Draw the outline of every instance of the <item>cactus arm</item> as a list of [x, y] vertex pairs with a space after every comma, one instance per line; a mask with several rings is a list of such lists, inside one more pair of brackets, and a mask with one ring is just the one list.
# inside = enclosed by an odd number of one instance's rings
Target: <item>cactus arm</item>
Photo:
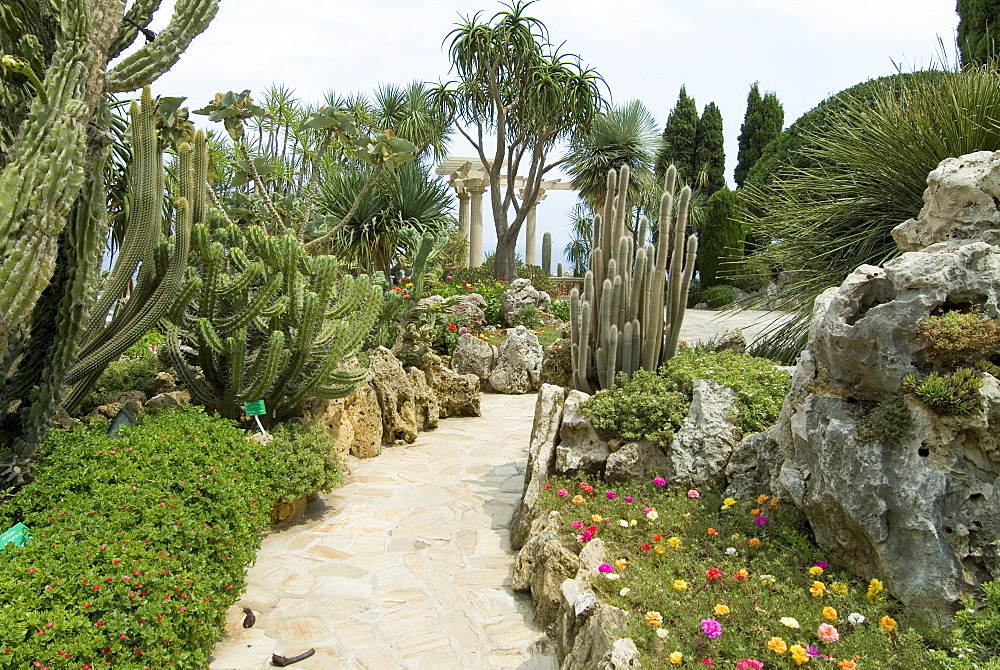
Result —
[[679, 295], [679, 304], [675, 306], [674, 318], [666, 345], [663, 360], [668, 360], [676, 354], [681, 328], [686, 307], [686, 299], [694, 269], [697, 256], [698, 237], [693, 234], [688, 237], [686, 258]]
[[108, 52], [108, 61], [116, 58], [133, 43], [137, 36], [139, 31], [138, 27], [147, 28], [160, 4], [160, 0], [135, 0], [128, 9]]
[[246, 398], [256, 400], [264, 397], [269, 394], [282, 368], [286, 366], [290, 357], [290, 351], [284, 347], [284, 334], [280, 331], [273, 331], [265, 351], [258, 351], [254, 362], [246, 376], [249, 381], [248, 385], [243, 391], [241, 395]]
[[225, 352], [229, 359], [229, 378], [225, 391], [221, 411], [223, 415], [231, 416], [235, 415], [237, 403], [245, 399], [238, 393], [243, 385], [244, 366], [247, 350], [246, 331], [238, 331], [234, 337], [228, 337], [225, 342]]
[[155, 40], [145, 45], [123, 60], [107, 74], [105, 88], [108, 93], [128, 92], [149, 85], [173, 66], [195, 37], [206, 29], [218, 10], [218, 0], [179, 0], [175, 6], [173, 15], [167, 27], [160, 32]]
[[165, 344], [171, 365], [177, 372], [183, 385], [197, 402], [211, 408], [216, 406], [217, 399], [202, 379], [197, 377], [185, 359], [180, 349], [180, 331], [176, 325], [169, 324], [165, 334]]

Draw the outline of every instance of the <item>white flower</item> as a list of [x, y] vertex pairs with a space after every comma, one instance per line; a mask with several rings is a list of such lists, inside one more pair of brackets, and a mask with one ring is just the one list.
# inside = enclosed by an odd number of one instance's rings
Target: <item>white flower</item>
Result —
[[655, 509], [651, 509], [650, 511], [646, 513], [647, 520], [654, 521], [658, 518], [658, 513]]
[[631, 589], [627, 587], [625, 587], [620, 590], [619, 594], [622, 596], [626, 596], [630, 594], [631, 593]]
[[796, 618], [790, 617], [782, 617], [779, 621], [784, 625], [788, 627], [797, 629], [801, 627], [799, 623]]
[[727, 555], [732, 556], [737, 554], [738, 552], [736, 548], [734, 547], [727, 547], [725, 551]]
[[624, 519], [620, 519], [618, 522], [619, 527], [627, 528], [630, 526], [629, 521], [628, 521]]
[[661, 627], [662, 628], [657, 628], [656, 631], [657, 636], [661, 638], [665, 638], [669, 636], [669, 631]]
[[616, 573], [606, 573], [606, 577], [608, 580], [615, 581], [620, 579], [620, 575]]
[[854, 612], [848, 615], [848, 622], [853, 625], [859, 625], [863, 624], [868, 620], [864, 616], [859, 613]]

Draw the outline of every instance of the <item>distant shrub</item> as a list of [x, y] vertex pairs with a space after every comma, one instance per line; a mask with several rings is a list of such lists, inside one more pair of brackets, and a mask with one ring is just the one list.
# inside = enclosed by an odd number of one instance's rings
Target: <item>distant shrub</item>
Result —
[[581, 412], [590, 419], [595, 427], [611, 431], [627, 440], [645, 439], [660, 444], [668, 444], [685, 418], [691, 397], [677, 391], [671, 382], [659, 375], [638, 369], [629, 380], [619, 374], [619, 385], [600, 391], [580, 405]]
[[156, 355], [146, 347], [135, 348], [132, 357], [125, 357], [110, 364], [102, 374], [95, 386], [84, 399], [74, 414], [82, 416], [87, 414], [100, 404], [107, 396], [126, 391], [138, 390], [149, 395], [157, 374], [160, 370], [160, 364]]
[[559, 300], [553, 299], [550, 304], [549, 310], [552, 315], [553, 316], [563, 322], [569, 322], [570, 316], [570, 304], [568, 300]]
[[947, 368], [953, 368], [959, 365], [966, 365], [991, 358], [1000, 343], [1000, 330], [995, 321], [978, 312], [966, 312], [950, 311], [943, 314], [929, 317], [917, 326], [917, 334], [928, 341], [927, 358]]
[[966, 415], [974, 413], [980, 408], [982, 401], [980, 390], [981, 380], [978, 373], [968, 368], [961, 368], [951, 373], [932, 373], [924, 377], [911, 374], [903, 378], [901, 385], [902, 391], [913, 396], [938, 414], [947, 415]]
[[736, 302], [739, 296], [737, 291], [734, 287], [723, 284], [717, 284], [705, 289], [701, 293], [701, 301], [707, 303], [711, 309], [719, 309], [729, 306]]

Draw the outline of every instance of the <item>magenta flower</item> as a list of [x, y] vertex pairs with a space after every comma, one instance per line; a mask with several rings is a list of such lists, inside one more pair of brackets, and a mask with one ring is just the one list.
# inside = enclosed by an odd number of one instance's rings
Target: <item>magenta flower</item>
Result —
[[666, 481], [665, 478], [661, 477], [656, 477], [653, 481], [654, 484], [661, 487], [666, 485]]
[[632, 496], [626, 496], [625, 498], [625, 502], [628, 503], [634, 502]]
[[736, 670], [762, 670], [764, 666], [762, 662], [755, 659], [742, 659], [737, 662]]
[[607, 491], [606, 494], [607, 499], [615, 499], [617, 494], [613, 491]]
[[700, 492], [696, 489], [692, 489], [687, 492], [687, 497], [690, 498], [699, 498], [700, 496]]
[[602, 563], [598, 568], [599, 572], [604, 573], [610, 573], [614, 571], [614, 569], [612, 565], [606, 563]]
[[720, 622], [713, 618], [709, 618], [700, 621], [702, 632], [710, 639], [716, 639], [722, 635], [722, 626]]
[[768, 517], [762, 515], [758, 516], [754, 519], [754, 523], [758, 526], [761, 526], [765, 524], [769, 521]]
[[812, 658], [817, 657], [821, 655], [819, 649], [813, 645], [809, 644], [806, 648], [807, 655]]
[[579, 520], [572, 522], [571, 527], [578, 530], [583, 528], [583, 522]]
[[814, 563], [814, 565], [825, 570], [829, 567], [827, 562], [823, 561], [818, 561]]
[[560, 497], [565, 497], [569, 494], [568, 493], [567, 489], [562, 489], [558, 490], [557, 495]]

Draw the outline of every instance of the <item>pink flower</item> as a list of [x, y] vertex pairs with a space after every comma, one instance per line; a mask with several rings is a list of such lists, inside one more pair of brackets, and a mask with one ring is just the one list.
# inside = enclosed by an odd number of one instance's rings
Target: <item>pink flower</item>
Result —
[[656, 477], [653, 481], [655, 485], [660, 486], [665, 486], [666, 482], [665, 478], [661, 477]]
[[568, 495], [568, 491], [565, 489], [559, 489], [556, 494], [560, 497], [565, 497]]
[[633, 500], [632, 496], [626, 496], [625, 498], [625, 502], [627, 503], [631, 503]]
[[617, 494], [613, 491], [607, 491], [606, 494], [607, 499], [615, 499]]
[[700, 492], [696, 489], [692, 489], [687, 492], [687, 496], [690, 498], [699, 498], [700, 496]]
[[765, 524], [769, 521], [768, 517], [761, 515], [763, 516], [758, 516], [754, 519], [754, 523], [758, 526], [761, 526]]
[[702, 632], [710, 639], [716, 639], [722, 635], [722, 624], [712, 617], [708, 619], [705, 619], [700, 622]]
[[571, 527], [578, 530], [583, 528], [583, 522], [579, 520], [572, 522]]
[[712, 668], [714, 668], [714, 663], [712, 659], [707, 657], [701, 659], [701, 663], [707, 667]]
[[824, 623], [819, 626], [817, 630], [817, 637], [823, 642], [829, 644], [837, 642], [840, 638], [838, 630], [832, 625]]
[[605, 563], [601, 563], [598, 569], [600, 573], [610, 573], [614, 571], [614, 567], [612, 565]]
[[736, 670], [762, 670], [764, 666], [762, 662], [755, 659], [742, 659], [737, 662]]

